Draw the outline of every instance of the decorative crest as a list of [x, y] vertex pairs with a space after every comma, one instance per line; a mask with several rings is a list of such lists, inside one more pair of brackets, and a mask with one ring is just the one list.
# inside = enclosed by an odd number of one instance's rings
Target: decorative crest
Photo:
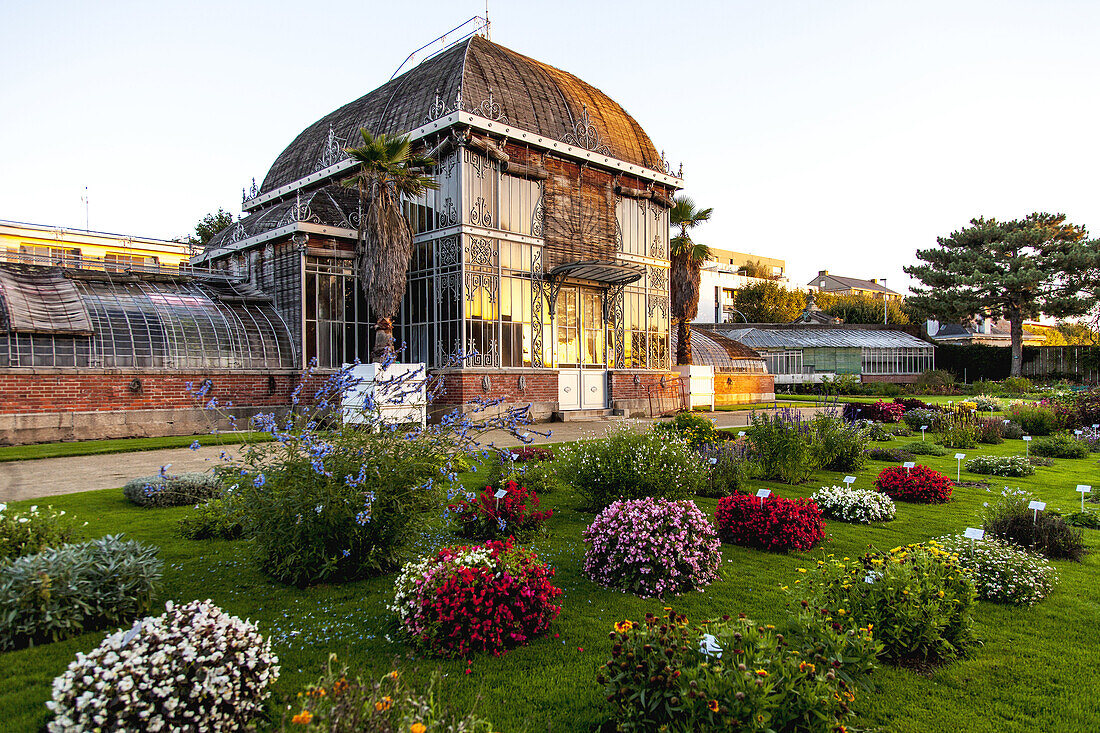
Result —
[[599, 131], [590, 120], [586, 105], [582, 105], [582, 115], [575, 123], [572, 130], [563, 136], [562, 142], [601, 154], [611, 156], [612, 152], [602, 141]]
[[260, 191], [256, 184], [256, 180], [253, 176], [251, 183], [251, 187], [247, 190], [242, 187], [242, 204], [259, 196]]
[[339, 137], [335, 133], [333, 126], [330, 125], [325, 145], [317, 160], [315, 170], [321, 170], [329, 167], [348, 157], [346, 150], [347, 140]]

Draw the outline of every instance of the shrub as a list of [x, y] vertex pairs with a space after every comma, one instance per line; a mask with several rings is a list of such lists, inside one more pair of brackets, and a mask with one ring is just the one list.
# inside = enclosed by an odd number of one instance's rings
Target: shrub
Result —
[[1094, 529], [1100, 529], [1100, 513], [1087, 510], [1085, 511], [1076, 511], [1065, 514], [1062, 517], [1066, 524], [1073, 526]]
[[1021, 550], [1010, 544], [991, 538], [973, 542], [960, 534], [939, 539], [944, 550], [957, 555], [959, 565], [968, 572], [975, 585], [978, 598], [995, 602], [1031, 606], [1046, 597], [1052, 590], [1057, 579], [1056, 569], [1043, 558]]
[[808, 479], [817, 467], [820, 456], [813, 443], [814, 439], [810, 421], [804, 420], [799, 412], [783, 409], [772, 415], [765, 414], [752, 416], [752, 423], [747, 430], [747, 436], [758, 462], [760, 476], [767, 480], [775, 480], [790, 484], [800, 483]]
[[1082, 429], [1080, 435], [1075, 435], [1076, 439], [1086, 446], [1088, 452], [1100, 452], [1100, 430], [1088, 427]]
[[195, 506], [192, 512], [180, 519], [177, 524], [177, 531], [181, 537], [192, 540], [213, 539], [233, 540], [242, 537], [244, 532], [242, 511], [236, 502], [227, 496], [207, 500]]
[[1043, 457], [1031, 456], [1026, 459], [1032, 466], [1039, 467], [1052, 467], [1054, 463], [1053, 459]]
[[955, 377], [950, 371], [944, 370], [928, 370], [920, 374], [917, 379], [916, 384], [923, 387], [938, 388], [949, 388], [953, 386], [955, 382]]
[[999, 444], [1003, 442], [1005, 427], [1003, 421], [996, 419], [987, 419], [979, 420], [976, 424], [978, 442], [985, 444]]
[[965, 467], [968, 472], [985, 475], [995, 475], [1009, 477], [1021, 477], [1034, 474], [1035, 470], [1029, 461], [1023, 456], [978, 456], [966, 462]]
[[870, 440], [869, 430], [863, 422], [845, 422], [829, 410], [816, 414], [811, 422], [814, 449], [817, 455], [814, 463], [830, 470], [843, 471], [860, 471], [866, 464], [865, 450]]
[[1059, 433], [1052, 436], [1033, 441], [1030, 452], [1038, 456], [1057, 458], [1079, 459], [1088, 457], [1089, 449], [1087, 444], [1077, 440], [1065, 433]]
[[915, 409], [929, 409], [929, 404], [915, 397], [896, 397], [893, 402], [902, 406], [904, 412]]
[[532, 461], [537, 462], [550, 461], [554, 459], [554, 454], [551, 449], [528, 445], [504, 449], [510, 455], [513, 462], [520, 463]]
[[942, 662], [962, 655], [973, 642], [972, 615], [975, 599], [974, 584], [955, 559], [935, 541], [893, 548], [890, 552], [873, 551], [856, 560], [830, 558], [801, 579], [801, 586], [810, 607], [834, 609], [837, 622], [848, 628], [871, 625], [876, 638], [883, 643], [881, 657], [895, 664]]
[[349, 671], [346, 665], [339, 665], [335, 654], [331, 654], [319, 680], [304, 687], [297, 697], [300, 706], [288, 721], [285, 713], [280, 730], [285, 731], [318, 730], [339, 733], [365, 732], [376, 733], [438, 732], [443, 733], [490, 733], [496, 729], [491, 722], [471, 713], [461, 716], [441, 705], [440, 678], [438, 673], [432, 675], [425, 691], [417, 693], [406, 681], [405, 676], [395, 669], [378, 680], [365, 680]]
[[883, 423], [877, 422], [866, 422], [861, 424], [866, 428], [868, 440], [875, 442], [888, 442], [892, 440], [894, 435]]
[[1026, 434], [1036, 436], [1045, 436], [1055, 432], [1061, 427], [1058, 419], [1053, 410], [1045, 406], [1029, 404], [1015, 404], [1010, 408], [1009, 413], [1011, 420], [1019, 424]]
[[1033, 388], [1031, 381], [1025, 377], [1008, 377], [1002, 381], [1002, 387], [1005, 392], [1012, 394], [1023, 394], [1031, 392]]
[[1079, 561], [1086, 554], [1081, 529], [1068, 525], [1061, 516], [1046, 512], [1034, 512], [1027, 507], [1033, 497], [1026, 491], [1005, 489], [997, 503], [985, 505], [983, 512], [983, 527], [987, 533], [1024, 548], [1031, 549], [1049, 558]]
[[879, 400], [872, 404], [866, 405], [863, 411], [862, 417], [878, 422], [887, 423], [897, 423], [901, 421], [905, 408], [896, 402], [890, 403]]
[[918, 465], [908, 470], [900, 466], [884, 468], [873, 483], [878, 490], [897, 500], [919, 503], [945, 503], [950, 500], [953, 484], [947, 476], [925, 466]]
[[489, 457], [488, 484], [496, 488], [507, 488], [508, 482], [515, 482], [540, 495], [550, 494], [556, 487], [557, 481], [554, 465], [547, 461], [528, 458], [521, 460], [515, 460], [516, 454], [508, 451], [500, 451]]
[[854, 489], [835, 485], [830, 487], [823, 487], [809, 497], [822, 511], [825, 516], [847, 522], [868, 523], [892, 520], [895, 516], [896, 510], [894, 503], [888, 496], [874, 491]]
[[539, 511], [540, 498], [532, 491], [511, 481], [504, 487], [508, 493], [499, 500], [495, 497], [496, 488], [488, 485], [479, 495], [469, 492], [455, 504], [448, 505], [449, 514], [460, 536], [475, 539], [490, 539], [500, 536], [513, 535], [521, 539], [531, 538], [541, 530], [546, 520], [552, 516], [553, 510]]
[[490, 541], [482, 545], [443, 548], [434, 555], [405, 564], [396, 582], [394, 603], [391, 609], [397, 616], [401, 628], [413, 644], [435, 654], [461, 658], [479, 652], [501, 653], [510, 648], [524, 644], [532, 637], [545, 632], [561, 610], [552, 600], [563, 592], [550, 582], [555, 572], [539, 561], [534, 552], [513, 546], [512, 539], [504, 541]]
[[727, 441], [705, 448], [701, 452], [704, 464], [707, 468], [707, 481], [698, 491], [699, 495], [717, 498], [744, 491], [754, 467], [746, 442], [731, 442]]
[[251, 623], [228, 615], [207, 599], [176, 607], [170, 600], [163, 615], [142, 619], [132, 630], [113, 633], [87, 655], [81, 654], [53, 684], [53, 699], [46, 704], [56, 716], [47, 727], [51, 733], [96, 730], [119, 730], [226, 731], [243, 729], [263, 712], [264, 703], [280, 670], [270, 645]]
[[0, 607], [5, 611], [0, 617], [0, 649], [8, 649], [63, 639], [124, 622], [150, 611], [153, 594], [161, 579], [162, 563], [156, 557], [156, 549], [135, 541], [127, 541], [118, 536], [109, 536], [80, 544], [71, 544], [18, 558], [0, 565]]
[[904, 422], [884, 428], [892, 435], [898, 437], [909, 437], [913, 435], [912, 431]]
[[70, 520], [65, 519], [66, 512], [47, 507], [41, 511], [37, 505], [33, 505], [25, 512], [8, 511], [6, 503], [0, 503], [0, 561], [40, 552], [48, 548], [64, 545], [74, 537], [75, 530]]
[[895, 448], [869, 448], [866, 452], [867, 457], [874, 460], [898, 463], [898, 464], [914, 460], [914, 454]]
[[189, 472], [176, 475], [167, 474], [150, 476], [133, 479], [124, 485], [123, 493], [129, 501], [139, 506], [152, 508], [193, 505], [219, 495], [222, 491], [219, 479], [212, 473]]
[[1013, 439], [1017, 440], [1022, 438], [1025, 434], [1024, 430], [1019, 423], [1010, 421], [1007, 423], [1002, 422], [1003, 426], [1003, 437], [1006, 439]]
[[669, 421], [655, 424], [653, 429], [657, 434], [675, 435], [688, 443], [691, 447], [696, 449], [713, 444], [718, 440], [717, 430], [712, 420], [694, 412], [680, 412]]
[[972, 400], [975, 404], [977, 409], [983, 412], [989, 412], [994, 411], [996, 412], [1003, 411], [1005, 404], [1002, 400], [996, 397], [982, 394], [977, 396]]
[[721, 561], [720, 543], [713, 528], [694, 502], [647, 498], [613, 503], [601, 512], [582, 535], [586, 545], [584, 572], [594, 582], [645, 597], [678, 594], [702, 588], [718, 579], [717, 571]]
[[929, 441], [911, 441], [901, 445], [899, 450], [915, 455], [924, 455], [938, 457], [942, 457], [948, 455], [949, 451], [939, 444]]
[[792, 500], [774, 496], [762, 499], [754, 496], [736, 494], [721, 499], [718, 503], [715, 514], [719, 537], [726, 542], [774, 551], [809, 550], [824, 538], [825, 525], [820, 508], [810, 500], [803, 498]]
[[962, 420], [953, 420], [945, 426], [938, 439], [939, 443], [946, 447], [957, 449], [973, 448], [977, 445], [979, 432], [979, 428]]
[[558, 459], [561, 479], [571, 484], [586, 502], [589, 508], [602, 509], [618, 499], [657, 497], [672, 499], [688, 498], [696, 493], [706, 482], [706, 470], [700, 457], [682, 440], [652, 432], [638, 434], [623, 426], [608, 431], [604, 438], [581, 441], [564, 449]]
[[724, 618], [690, 627], [686, 617], [670, 610], [663, 618], [648, 614], [640, 624], [624, 619], [611, 631], [611, 657], [599, 670], [596, 681], [605, 687], [606, 698], [615, 706], [616, 729], [625, 732], [658, 731], [674, 732], [752, 730], [830, 732], [844, 729], [841, 725], [850, 715], [855, 686], [871, 673], [878, 646], [869, 628], [836, 631], [824, 615], [801, 608], [781, 634], [773, 625], [759, 624], [741, 614], [737, 619]]
[[946, 422], [946, 415], [938, 410], [917, 408], [906, 411], [903, 416], [904, 423], [912, 430], [919, 431], [922, 426], [927, 426], [928, 430], [935, 432], [943, 427]]

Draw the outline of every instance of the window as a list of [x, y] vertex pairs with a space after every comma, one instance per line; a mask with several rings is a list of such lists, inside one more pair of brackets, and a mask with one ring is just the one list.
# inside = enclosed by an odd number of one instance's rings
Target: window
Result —
[[305, 279], [305, 337], [304, 352], [307, 364], [315, 357], [320, 368], [337, 368], [358, 359], [366, 363], [370, 358], [369, 330], [370, 319], [365, 298], [354, 271], [353, 260], [321, 257], [307, 257]]
[[768, 351], [762, 352], [769, 373], [778, 375], [781, 374], [803, 374], [803, 363], [801, 350], [786, 350], [784, 351]]
[[616, 217], [620, 242], [620, 251], [630, 254], [667, 259], [669, 238], [667, 210], [647, 200], [619, 197], [616, 202]]
[[131, 269], [143, 270], [147, 268], [155, 268], [158, 264], [158, 260], [156, 257], [127, 253], [107, 252], [104, 257], [104, 269], [109, 272], [124, 272]]
[[500, 175], [499, 228], [520, 234], [540, 236], [541, 232], [536, 224], [536, 209], [540, 204], [542, 193], [542, 186], [541, 182], [508, 175]]
[[932, 349], [924, 348], [863, 348], [862, 353], [862, 372], [866, 374], [919, 374], [932, 368]]
[[81, 252], [80, 248], [68, 248], [24, 243], [19, 246], [18, 253], [10, 250], [10, 260], [42, 265], [53, 265], [65, 267], [75, 267], [80, 265]]

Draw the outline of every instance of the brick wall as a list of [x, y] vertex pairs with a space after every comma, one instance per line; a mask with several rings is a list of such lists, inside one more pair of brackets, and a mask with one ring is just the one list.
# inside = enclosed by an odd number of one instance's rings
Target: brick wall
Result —
[[862, 374], [861, 379], [862, 383], [883, 383], [906, 384], [912, 384], [916, 383], [920, 375], [915, 374], [897, 375], [872, 375]]
[[516, 369], [491, 370], [464, 369], [442, 372], [443, 390], [432, 404], [432, 415], [437, 416], [458, 408], [463, 409], [475, 399], [505, 398], [501, 409], [531, 404], [531, 415], [534, 420], [546, 420], [557, 407], [558, 399], [558, 373], [554, 370]]
[[630, 370], [615, 370], [610, 372], [610, 379], [608, 400], [613, 409], [622, 410], [630, 416], [656, 415], [681, 410], [683, 403], [679, 375], [672, 372], [665, 372]]

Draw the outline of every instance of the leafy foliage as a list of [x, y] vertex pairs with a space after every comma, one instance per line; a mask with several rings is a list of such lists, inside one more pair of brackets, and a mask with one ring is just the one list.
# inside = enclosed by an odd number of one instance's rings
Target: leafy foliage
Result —
[[76, 531], [71, 521], [65, 518], [66, 514], [64, 510], [55, 510], [51, 507], [40, 508], [34, 504], [25, 512], [9, 511], [6, 503], [0, 503], [0, 561], [40, 552], [48, 548], [61, 546], [72, 540]]
[[513, 535], [520, 539], [529, 539], [541, 530], [546, 520], [552, 516], [553, 510], [539, 511], [540, 502], [536, 493], [510, 480], [503, 489], [508, 493], [502, 498], [497, 500], [495, 487], [488, 486], [476, 496], [465, 496], [456, 503], [448, 506], [451, 518], [459, 535], [467, 538], [484, 540]]
[[693, 448], [697, 449], [714, 443], [718, 440], [717, 429], [711, 420], [695, 412], [685, 411], [676, 414], [670, 421], [657, 423], [653, 428], [656, 433], [675, 434], [685, 441]]
[[1009, 477], [1019, 477], [1031, 475], [1035, 472], [1031, 463], [1024, 456], [978, 456], [967, 461], [965, 467], [968, 472], [986, 475], [995, 475]]
[[725, 441], [703, 449], [701, 455], [707, 470], [707, 480], [698, 491], [699, 495], [718, 498], [746, 490], [747, 483], [756, 468], [747, 442], [739, 440], [737, 441]]
[[1081, 529], [1068, 525], [1062, 517], [1048, 512], [1035, 512], [1027, 507], [1033, 496], [1025, 491], [1005, 489], [997, 502], [987, 505], [983, 511], [983, 528], [987, 533], [1023, 548], [1032, 550], [1052, 559], [1065, 559], [1080, 561], [1087, 551], [1084, 545]]
[[204, 247], [216, 234], [230, 226], [234, 223], [233, 214], [219, 207], [217, 212], [205, 215], [195, 226], [194, 234], [187, 237], [186, 243], [200, 247]]
[[1052, 436], [1041, 438], [1033, 442], [1029, 452], [1045, 457], [1058, 458], [1079, 459], [1089, 457], [1089, 447], [1087, 443], [1075, 439], [1067, 433], [1058, 433]]
[[244, 536], [244, 512], [233, 494], [207, 500], [196, 505], [191, 513], [181, 518], [176, 525], [181, 537], [192, 540], [213, 539], [234, 540]]
[[680, 233], [670, 240], [670, 286], [671, 317], [677, 327], [677, 364], [691, 364], [690, 323], [697, 315], [702, 266], [711, 252], [705, 245], [693, 243], [688, 231], [711, 218], [713, 208], [700, 209], [690, 197], [679, 195], [675, 199], [669, 214], [670, 227], [680, 227]]
[[807, 480], [819, 464], [819, 452], [815, 450], [813, 432], [811, 422], [803, 419], [800, 413], [788, 410], [781, 410], [773, 415], [763, 414], [752, 416], [752, 422], [746, 432], [759, 468], [760, 476], [767, 480], [775, 480], [790, 484], [796, 484]]
[[939, 540], [945, 551], [957, 555], [959, 565], [970, 574], [980, 599], [1009, 604], [1031, 606], [1049, 595], [1058, 579], [1056, 569], [1043, 558], [991, 537], [976, 542], [961, 535], [953, 535]]
[[1045, 436], [1054, 433], [1061, 427], [1058, 417], [1052, 409], [1046, 406], [1031, 404], [1015, 404], [1010, 408], [1009, 413], [1011, 420], [1019, 425], [1027, 435], [1038, 436]]
[[199, 502], [218, 496], [222, 490], [222, 486], [217, 476], [211, 473], [187, 472], [180, 474], [163, 474], [132, 479], [123, 486], [123, 493], [127, 499], [137, 505], [149, 508], [193, 505]]

